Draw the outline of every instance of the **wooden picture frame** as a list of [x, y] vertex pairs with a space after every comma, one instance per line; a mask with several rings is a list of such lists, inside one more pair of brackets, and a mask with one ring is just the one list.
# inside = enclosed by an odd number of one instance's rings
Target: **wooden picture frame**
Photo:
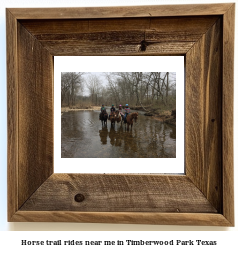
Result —
[[[77, 222], [126, 223], [176, 225], [234, 226], [233, 144], [233, 83], [234, 61], [234, 28], [235, 4], [184, 5], [82, 8], [14, 8], [6, 9], [7, 36], [7, 87], [8, 109], [8, 222]], [[186, 59], [185, 140], [185, 175], [87, 174], [54, 174], [53, 165], [53, 74], [54, 56], [61, 55], [184, 55]]]

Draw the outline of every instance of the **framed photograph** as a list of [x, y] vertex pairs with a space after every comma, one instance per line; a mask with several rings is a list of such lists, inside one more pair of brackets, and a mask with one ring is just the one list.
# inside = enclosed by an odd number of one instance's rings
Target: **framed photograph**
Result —
[[[178, 225], [234, 226], [233, 142], [233, 86], [234, 64], [234, 22], [235, 12], [234, 4], [172, 5], [150, 6], [79, 8], [6, 8], [7, 40], [8, 135], [8, 222], [79, 222], [102, 223], [125, 223]], [[148, 103], [153, 89], [144, 87], [153, 87], [152, 77], [166, 78], [163, 73], [176, 73], [176, 84], [181, 73], [182, 94], [178, 96], [178, 90], [176, 86], [176, 126], [182, 125], [182, 129], [176, 128], [176, 137], [182, 139], [182, 143], [176, 142], [176, 155], [171, 158], [128, 158], [123, 152], [121, 158], [87, 155], [87, 142], [82, 140], [79, 158], [69, 158], [74, 163], [59, 163], [63, 158], [62, 146], [66, 151], [67, 145], [62, 143], [62, 115], [61, 108], [63, 100], [57, 105], [56, 87], [61, 86], [56, 69], [57, 59], [67, 57], [80, 57], [79, 68], [60, 70], [60, 74], [70, 72], [83, 72], [91, 75], [95, 72], [108, 73], [108, 79], [113, 80], [115, 72], [123, 74], [130, 72], [131, 77], [145, 74], [140, 82], [150, 81], [147, 86], [140, 86], [141, 90], [136, 89], [138, 103], [146, 109], [140, 95], [144, 92], [148, 96], [144, 100]], [[182, 57], [182, 65], [175, 64], [180, 71], [173, 69], [164, 69], [155, 61], [160, 57]], [[110, 69], [101, 61], [103, 57], [111, 60], [113, 66], [119, 57], [125, 67]], [[131, 130], [124, 129], [122, 134], [135, 133], [143, 126], [139, 121]], [[148, 147], [147, 143], [132, 136], [140, 148]], [[156, 94], [168, 99], [173, 89]], [[183, 163], [167, 164], [169, 159], [179, 159]], [[95, 167], [101, 162], [107, 165], [98, 172]], [[92, 94], [91, 98], [98, 107], [99, 97]], [[117, 108], [124, 97], [117, 102], [113, 102], [108, 99], [107, 103], [115, 103]], [[114, 171], [110, 169], [118, 163], [122, 165]], [[129, 139], [121, 139], [124, 148]], [[87, 69], [85, 64], [89, 59], [93, 59]], [[177, 107], [177, 102], [180, 98], [181, 102], [182, 108]], [[102, 127], [98, 117], [96, 124], [91, 124]], [[131, 68], [137, 63], [144, 67]], [[100, 128], [96, 140], [100, 141]], [[64, 123], [71, 123], [71, 119], [67, 118]], [[118, 131], [118, 127], [116, 123], [113, 131]], [[62, 166], [64, 173], [57, 171]], [[85, 134], [91, 139], [90, 131]], [[128, 170], [135, 164], [135, 170]], [[61, 133], [59, 139], [56, 129]], [[74, 172], [73, 165], [79, 170]], [[154, 129], [159, 128], [153, 123]], [[111, 141], [108, 135], [106, 141]], [[137, 148], [136, 153], [140, 154]]]
[[[54, 159], [54, 173], [63, 173], [151, 173], [184, 174], [184, 56], [82, 56], [64, 57], [60, 56], [54, 58]], [[138, 117], [128, 129], [124, 118], [125, 104], [129, 103], [128, 107], [131, 113], [138, 113]], [[104, 104], [107, 116], [105, 124], [99, 120], [100, 108]], [[114, 118], [110, 119], [111, 104], [115, 109], [115, 114], [121, 106], [120, 114]], [[160, 167], [153, 167], [156, 163]], [[177, 123], [175, 116], [179, 119]], [[176, 114], [171, 116], [172, 112]]]

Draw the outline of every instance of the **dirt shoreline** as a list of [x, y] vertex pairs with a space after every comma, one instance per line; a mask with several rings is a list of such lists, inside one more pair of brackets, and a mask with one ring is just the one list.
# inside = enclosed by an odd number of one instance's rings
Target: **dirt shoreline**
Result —
[[144, 116], [145, 115], [161, 122], [166, 123], [171, 125], [176, 126], [176, 110], [166, 110], [154, 109], [150, 107], [147, 107], [147, 111], [146, 111], [141, 107], [132, 107], [131, 109], [135, 110], [139, 110], [145, 112]]
[[67, 112], [70, 111], [78, 111], [93, 110], [100, 110], [101, 107], [97, 106], [90, 106], [88, 107], [83, 108], [79, 107], [70, 107], [72, 108], [68, 107], [61, 107], [61, 113]]

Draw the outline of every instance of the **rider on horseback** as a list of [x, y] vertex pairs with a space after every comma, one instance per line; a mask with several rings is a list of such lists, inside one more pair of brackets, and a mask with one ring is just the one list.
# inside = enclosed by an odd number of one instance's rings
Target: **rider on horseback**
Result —
[[112, 106], [110, 110], [111, 112], [109, 116], [109, 120], [110, 118], [110, 117], [114, 112], [115, 114], [115, 108], [113, 103]]
[[124, 115], [122, 111], [122, 105], [119, 105], [119, 110], [118, 110], [122, 117], [124, 117]]
[[125, 108], [125, 112], [124, 121], [126, 121], [126, 118], [129, 113], [130, 113], [130, 109], [128, 105], [129, 104], [124, 105], [127, 106]]
[[106, 107], [105, 109], [104, 104], [102, 104], [101, 111], [101, 113], [99, 115], [99, 120], [101, 120], [101, 116], [104, 111], [106, 114]]

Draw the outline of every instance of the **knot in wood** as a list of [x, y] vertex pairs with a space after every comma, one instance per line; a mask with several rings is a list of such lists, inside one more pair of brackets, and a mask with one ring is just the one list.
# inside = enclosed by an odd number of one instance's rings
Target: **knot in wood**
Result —
[[77, 202], [82, 202], [85, 198], [83, 194], [77, 194], [76, 196], [75, 194], [74, 200]]
[[144, 40], [141, 41], [140, 50], [142, 51], [146, 51], [147, 44], [148, 43]]

